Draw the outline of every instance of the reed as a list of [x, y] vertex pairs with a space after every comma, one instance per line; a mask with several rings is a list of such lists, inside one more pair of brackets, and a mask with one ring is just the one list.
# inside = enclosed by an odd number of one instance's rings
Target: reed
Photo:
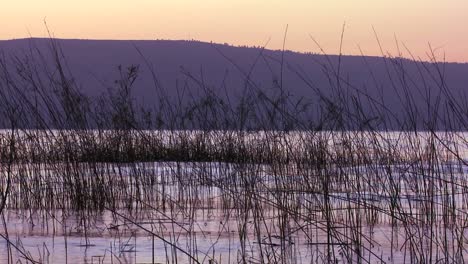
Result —
[[[309, 118], [310, 110], [302, 101], [287, 95], [287, 84], [281, 81], [276, 97], [269, 95], [246, 79], [246, 96], [239, 99], [236, 105], [208, 89], [179, 108], [167, 103], [159, 103], [152, 110], [138, 108], [131, 92], [140, 71], [139, 66], [119, 67], [120, 78], [112, 91], [96, 100], [81, 94], [61, 55], [60, 46], [51, 38], [53, 66], [44, 62], [42, 51], [34, 50], [36, 60], [24, 60], [15, 56], [15, 66], [8, 64], [12, 60], [0, 59], [0, 86], [1, 110], [10, 122], [11, 128], [0, 133], [0, 185], [2, 192], [0, 210], [5, 221], [16, 212], [23, 222], [67, 239], [75, 233], [84, 238], [80, 246], [91, 247], [96, 237], [111, 237], [113, 241], [103, 254], [95, 257], [100, 262], [123, 262], [130, 253], [136, 256], [139, 246], [151, 244], [151, 260], [169, 263], [375, 263], [399, 262], [420, 263], [462, 263], [467, 260], [468, 148], [466, 106], [455, 100], [438, 73], [441, 66], [437, 61], [428, 64], [413, 60], [422, 72], [436, 73], [428, 81], [442, 90], [435, 98], [426, 98], [429, 115], [425, 117], [412, 98], [401, 99], [407, 110], [404, 117], [397, 117], [385, 107], [385, 102], [366, 94], [346, 82], [336, 64], [321, 65], [331, 81], [332, 95], [313, 94], [319, 98], [319, 123]], [[48, 250], [45, 244], [38, 254], [21, 246], [21, 240], [13, 241], [5, 223], [1, 235], [10, 247], [9, 261], [48, 262]], [[389, 57], [385, 62], [396, 85], [411, 94], [412, 85], [401, 66], [399, 59]], [[418, 129], [414, 122], [416, 118], [423, 118], [425, 127]], [[399, 125], [399, 130], [390, 129], [390, 123]], [[154, 102], [166, 102], [167, 98], [159, 98]]]

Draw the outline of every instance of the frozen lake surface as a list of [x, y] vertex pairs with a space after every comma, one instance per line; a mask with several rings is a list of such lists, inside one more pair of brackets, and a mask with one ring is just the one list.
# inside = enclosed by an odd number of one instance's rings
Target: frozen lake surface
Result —
[[[268, 148], [279, 150], [278, 162], [265, 162], [261, 163], [214, 161], [209, 162], [169, 161], [122, 163], [102, 162], [59, 162], [2, 164], [2, 187], [4, 191], [9, 176], [11, 183], [0, 227], [0, 263], [56, 263], [299, 263], [350, 262], [373, 263], [434, 262], [460, 263], [468, 260], [468, 165], [468, 148], [466, 132], [451, 136], [451, 147], [443, 137], [429, 149], [426, 137], [418, 135], [421, 142], [416, 146], [412, 138], [394, 133], [383, 134], [379, 147], [369, 138], [335, 136], [327, 137], [324, 144], [310, 152], [305, 149], [314, 146], [312, 138], [298, 134], [278, 135]], [[242, 141], [258, 144], [271, 137], [263, 135], [248, 134]], [[392, 153], [401, 155], [393, 160], [387, 157]], [[401, 138], [397, 141], [386, 140]]]

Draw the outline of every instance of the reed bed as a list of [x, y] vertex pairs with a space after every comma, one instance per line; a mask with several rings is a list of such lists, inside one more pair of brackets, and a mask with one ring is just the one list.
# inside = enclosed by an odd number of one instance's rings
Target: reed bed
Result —
[[[154, 120], [138, 111], [131, 94], [132, 86], [138, 75], [138, 67], [119, 68], [122, 77], [113, 93], [94, 102], [82, 94], [66, 72], [59, 46], [51, 39], [54, 67], [61, 74], [47, 75], [39, 74], [37, 65], [27, 61], [17, 60], [23, 71], [12, 73], [5, 60], [1, 61], [0, 83], [5, 116], [9, 127], [0, 133], [0, 181], [3, 228], [1, 234], [7, 245], [7, 262], [45, 263], [54, 262], [46, 243], [34, 250], [24, 245], [27, 239], [10, 223], [15, 219], [39, 233], [64, 239], [64, 262], [74, 263], [79, 260], [68, 257], [69, 239], [81, 237], [80, 247], [92, 247], [99, 238], [105, 237], [113, 240], [100, 256], [84, 257], [84, 262], [110, 263], [137, 262], [139, 247], [150, 248], [150, 263], [461, 263], [467, 261], [468, 223], [468, 134], [458, 127], [467, 123], [466, 107], [450, 97], [449, 91], [443, 86], [451, 111], [440, 110], [446, 116], [430, 115], [423, 130], [411, 129], [408, 119], [400, 120], [381, 107], [364, 115], [365, 106], [357, 104], [352, 109], [340, 90], [343, 80], [329, 72], [337, 93], [320, 101], [326, 106], [319, 124], [306, 119], [308, 112], [297, 111], [297, 103], [281, 94], [273, 98], [263, 94], [247, 105], [241, 97], [237, 107], [227, 107], [222, 98], [208, 89], [204, 95], [189, 102], [184, 110], [162, 102]], [[378, 111], [383, 122], [375, 126], [369, 121]], [[25, 91], [25, 87], [34, 87], [35, 101]], [[400, 130], [389, 129], [385, 124], [400, 123]], [[54, 85], [54, 96], [43, 96], [49, 92], [49, 85]], [[257, 92], [257, 86], [247, 88]], [[130, 254], [136, 258], [125, 259]]]

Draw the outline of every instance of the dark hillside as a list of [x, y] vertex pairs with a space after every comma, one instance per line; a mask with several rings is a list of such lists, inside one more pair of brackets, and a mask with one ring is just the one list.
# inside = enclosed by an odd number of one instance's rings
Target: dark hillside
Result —
[[[60, 60], [66, 67], [66, 77], [78, 91], [95, 101], [99, 96], [106, 95], [117, 86], [116, 80], [121, 80], [131, 65], [139, 66], [131, 91], [133, 105], [156, 111], [160, 108], [161, 97], [172, 107], [187, 109], [208, 95], [218, 98], [235, 110], [243, 99], [266, 116], [271, 115], [266, 109], [278, 108], [289, 113], [301, 113], [298, 118], [316, 126], [322, 123], [330, 113], [338, 111], [338, 115], [345, 113], [343, 118], [355, 116], [359, 122], [343, 126], [347, 128], [361, 128], [362, 124], [395, 129], [403, 129], [416, 124], [418, 129], [425, 129], [435, 116], [440, 116], [434, 123], [439, 130], [445, 125], [442, 117], [453, 111], [457, 113], [453, 118], [462, 120], [452, 121], [461, 129], [466, 129], [466, 101], [468, 78], [468, 64], [448, 63], [433, 64], [394, 58], [347, 56], [329, 56], [276, 51], [190, 41], [170, 41], [56, 40], [55, 44], [61, 51]], [[3, 69], [0, 75], [0, 87], [5, 95], [2, 100], [10, 100], [12, 96], [7, 79], [17, 80], [19, 65], [39, 65], [37, 75], [49, 80], [58, 76], [50, 39], [21, 39], [0, 42]], [[24, 80], [15, 89], [21, 91], [31, 99], [34, 89]], [[48, 89], [51, 85], [45, 80], [42, 85]], [[299, 100], [305, 110], [298, 111]], [[257, 98], [266, 98], [267, 106]], [[8, 120], [3, 120], [3, 127], [8, 127]], [[57, 92], [56, 87], [49, 92]], [[337, 128], [330, 124], [328, 128]]]

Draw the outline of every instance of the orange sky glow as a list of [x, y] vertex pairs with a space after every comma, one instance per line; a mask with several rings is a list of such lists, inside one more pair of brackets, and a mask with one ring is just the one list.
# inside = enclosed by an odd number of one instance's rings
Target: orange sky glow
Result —
[[287, 49], [305, 52], [320, 52], [310, 37], [311, 35], [320, 43], [326, 53], [335, 54], [339, 52], [340, 39], [343, 23], [346, 23], [343, 48], [343, 54], [360, 54], [360, 49], [367, 55], [381, 55], [372, 27], [376, 30], [385, 52], [398, 55], [397, 43], [404, 58], [409, 56], [405, 46], [416, 56], [426, 60], [430, 44], [439, 60], [463, 62], [468, 62], [468, 1], [464, 0], [314, 0], [181, 0], [88, 0], [74, 1], [52, 0], [16, 0], [3, 2], [0, 8], [0, 39], [8, 39], [47, 36], [44, 18], [55, 37], [62, 38], [97, 39], [192, 39], [237, 45], [262, 46], [270, 39], [267, 48], [278, 49], [282, 48], [283, 37], [286, 25], [289, 27], [286, 45]]

